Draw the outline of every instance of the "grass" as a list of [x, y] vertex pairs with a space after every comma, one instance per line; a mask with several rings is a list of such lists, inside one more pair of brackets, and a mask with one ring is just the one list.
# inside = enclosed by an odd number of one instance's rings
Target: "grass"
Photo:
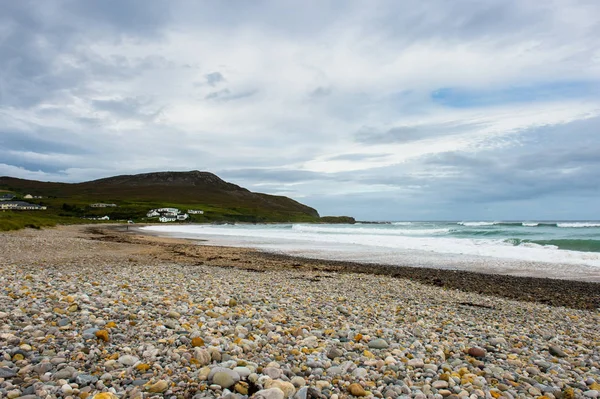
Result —
[[0, 214], [0, 231], [6, 231], [17, 230], [25, 228], [33, 228], [38, 229], [46, 227], [53, 227], [59, 224], [73, 224], [90, 223], [91, 221], [69, 217], [62, 217], [52, 214], [44, 214], [43, 211], [2, 211]]
[[28, 202], [47, 206], [48, 210], [32, 211], [0, 211], [0, 231], [18, 230], [24, 228], [36, 228], [51, 227], [61, 224], [75, 224], [98, 223], [87, 218], [94, 217], [110, 216], [110, 222], [132, 220], [139, 223], [147, 223], [158, 222], [158, 218], [147, 218], [146, 213], [151, 209], [166, 207], [175, 207], [186, 213], [188, 209], [197, 209], [205, 211], [203, 215], [191, 215], [187, 221], [178, 223], [240, 222], [255, 223], [282, 222], [315, 222], [319, 219], [302, 213], [279, 212], [270, 210], [236, 207], [226, 208], [203, 204], [182, 204], [166, 202], [148, 201], [104, 201], [111, 203], [115, 203], [119, 206], [115, 208], [90, 208], [89, 204], [94, 202], [81, 197], [75, 198], [47, 198], [36, 200], [28, 200]]

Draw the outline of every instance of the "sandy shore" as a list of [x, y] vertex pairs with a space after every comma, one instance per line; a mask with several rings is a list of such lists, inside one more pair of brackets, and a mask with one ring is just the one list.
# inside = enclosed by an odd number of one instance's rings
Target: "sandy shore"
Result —
[[247, 249], [199, 246], [192, 243], [94, 227], [73, 226], [37, 231], [27, 230], [0, 235], [0, 398], [131, 398], [254, 397], [278, 399], [291, 396], [298, 399], [358, 396], [432, 398], [498, 398], [543, 397], [547, 398], [598, 397], [600, 386], [600, 286], [581, 282], [483, 275], [475, 273], [360, 265], [343, 262], [326, 262], [269, 255]]

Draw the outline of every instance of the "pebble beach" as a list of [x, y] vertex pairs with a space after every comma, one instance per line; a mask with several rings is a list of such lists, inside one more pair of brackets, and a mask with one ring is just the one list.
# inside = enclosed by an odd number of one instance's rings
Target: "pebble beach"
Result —
[[[583, 306], [589, 296], [600, 293], [600, 284], [530, 282], [531, 300], [520, 300], [451, 284], [428, 284], [418, 279], [379, 273], [357, 272], [317, 262], [251, 254], [250, 250], [207, 247], [175, 240], [136, 236], [131, 232], [109, 232], [81, 225], [42, 230], [26, 230], [0, 234], [0, 398], [62, 398], [79, 399], [152, 398], [305, 399], [366, 397], [435, 399], [480, 398], [600, 398], [600, 314], [597, 306]], [[560, 290], [558, 298], [568, 298], [551, 305], [535, 298], [535, 290]]]

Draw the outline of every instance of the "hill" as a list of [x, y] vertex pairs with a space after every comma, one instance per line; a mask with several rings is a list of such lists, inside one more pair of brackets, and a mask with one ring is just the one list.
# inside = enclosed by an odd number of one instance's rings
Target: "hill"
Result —
[[[286, 221], [318, 221], [319, 215], [316, 210], [287, 197], [252, 192], [244, 188], [228, 182], [209, 172], [191, 171], [189, 172], [161, 172], [118, 176], [80, 183], [66, 183], [44, 182], [7, 177], [0, 177], [0, 189], [8, 190], [23, 195], [27, 194], [44, 197], [34, 202], [41, 203], [62, 216], [90, 216], [106, 214], [114, 218], [128, 218], [142, 219], [149, 208], [170, 206], [179, 207], [183, 209], [194, 208], [205, 210], [205, 215], [195, 216], [195, 222], [213, 221], [242, 221], [253, 222]], [[105, 202], [116, 203], [118, 207], [111, 209], [90, 209], [89, 205], [96, 202]]]

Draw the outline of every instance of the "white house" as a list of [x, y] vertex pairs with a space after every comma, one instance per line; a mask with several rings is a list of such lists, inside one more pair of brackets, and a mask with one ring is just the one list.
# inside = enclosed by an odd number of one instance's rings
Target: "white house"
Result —
[[160, 216], [159, 221], [164, 223], [167, 222], [173, 222], [177, 220], [177, 218], [175, 217]]
[[193, 210], [191, 209], [187, 211], [190, 214], [204, 214], [204, 211], [202, 210]]
[[177, 220], [182, 221], [186, 220], [187, 218], [188, 220], [189, 215], [187, 214], [180, 214], [182, 215], [177, 215]]
[[110, 220], [110, 217], [108, 216], [104, 216], [102, 217], [98, 217], [97, 220]]
[[147, 217], [156, 217], [160, 216], [160, 213], [155, 210], [152, 210], [147, 213]]
[[27, 194], [22, 198], [27, 199], [33, 199], [33, 196], [31, 194]]
[[113, 207], [117, 207], [117, 205], [113, 203], [109, 204], [105, 203], [93, 203], [95, 204], [90, 204], [90, 207], [99, 208]]
[[179, 209], [177, 208], [160, 208], [155, 210], [160, 213], [171, 213], [175, 214], [175, 215], [179, 213]]
[[41, 206], [36, 204], [32, 204], [22, 201], [3, 201], [0, 205], [0, 209], [5, 210], [45, 210], [48, 208], [45, 206]]

